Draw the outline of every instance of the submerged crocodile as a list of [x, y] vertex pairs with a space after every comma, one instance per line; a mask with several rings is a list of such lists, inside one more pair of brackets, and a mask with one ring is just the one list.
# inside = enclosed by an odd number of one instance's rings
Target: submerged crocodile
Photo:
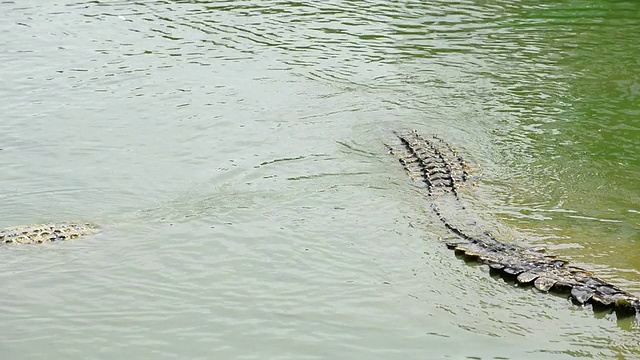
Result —
[[579, 304], [590, 303], [597, 307], [613, 308], [623, 316], [636, 314], [640, 318], [640, 298], [600, 279], [587, 270], [568, 265], [567, 261], [544, 254], [531, 248], [509, 244], [500, 241], [479, 226], [475, 216], [468, 209], [460, 195], [464, 187], [469, 186], [470, 182], [466, 162], [447, 143], [435, 137], [428, 139], [413, 131], [395, 133], [399, 142], [395, 145], [389, 146], [390, 153], [396, 155], [413, 181], [426, 192], [431, 208], [445, 228], [453, 234], [457, 240], [446, 244], [448, 248], [454, 250], [457, 255], [469, 260], [487, 264], [493, 272], [522, 284], [531, 284], [537, 289], [544, 292], [552, 291], [563, 294], [570, 294], [571, 299]]
[[85, 236], [94, 234], [98, 232], [98, 228], [90, 224], [66, 223], [53, 223], [49, 224], [37, 225], [18, 227], [12, 228], [0, 229], [0, 244], [28, 244], [70, 240]]

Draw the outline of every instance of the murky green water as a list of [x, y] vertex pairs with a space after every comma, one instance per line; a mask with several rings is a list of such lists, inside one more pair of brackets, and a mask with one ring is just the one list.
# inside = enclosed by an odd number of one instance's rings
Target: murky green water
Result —
[[632, 1], [440, 1], [422, 2], [260, 2], [152, 1], [0, 2], [0, 170], [0, 227], [51, 221], [86, 220], [104, 227], [99, 236], [67, 243], [3, 248], [0, 257], [0, 354], [2, 359], [221, 358], [227, 359], [640, 358], [637, 322], [575, 306], [562, 298], [513, 287], [455, 258], [437, 238], [444, 233], [395, 159], [386, 154], [384, 143], [394, 128], [414, 128], [446, 138], [469, 159], [481, 180], [475, 205], [486, 216], [500, 218], [505, 238], [545, 246], [633, 292], [640, 293], [640, 60], [640, 4]]

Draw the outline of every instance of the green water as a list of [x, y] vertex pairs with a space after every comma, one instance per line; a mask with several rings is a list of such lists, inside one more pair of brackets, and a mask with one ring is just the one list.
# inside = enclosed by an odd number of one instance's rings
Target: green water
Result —
[[[628, 2], [572, 2], [522, 10], [519, 31], [523, 36], [539, 37], [540, 50], [529, 56], [529, 61], [547, 70], [524, 75], [542, 83], [527, 88], [521, 83], [513, 86], [510, 93], [516, 100], [513, 105], [520, 114], [518, 121], [520, 129], [510, 128], [506, 134], [498, 130], [507, 139], [517, 134], [526, 138], [527, 150], [516, 150], [517, 156], [507, 161], [512, 168], [505, 191], [507, 205], [516, 205], [516, 216], [526, 214], [523, 226], [538, 231], [541, 227], [551, 229], [548, 235], [561, 237], [555, 242], [578, 248], [567, 252], [573, 259], [586, 263], [607, 265], [606, 276], [617, 277], [617, 281], [633, 281], [629, 286], [638, 291], [639, 267], [636, 244], [640, 241], [640, 197], [638, 177], [640, 169], [640, 109], [638, 105], [640, 64], [632, 35], [640, 30], [638, 5]], [[530, 220], [535, 217], [544, 218], [542, 227], [538, 219]]]
[[392, 2], [182, 1], [0, 2], [0, 14], [0, 227], [52, 221], [83, 220], [101, 225], [102, 234], [69, 243], [0, 248], [0, 359], [220, 358], [239, 359], [458, 359], [639, 358], [638, 321], [573, 305], [564, 298], [518, 288], [454, 257], [439, 239], [447, 234], [384, 145], [395, 129], [413, 128], [445, 138], [468, 160], [479, 185], [470, 202], [483, 217], [496, 220], [497, 231], [505, 240], [544, 246], [636, 294], [640, 294], [640, 119], [640, 47], [640, 3], [629, 1], [443, 1]]

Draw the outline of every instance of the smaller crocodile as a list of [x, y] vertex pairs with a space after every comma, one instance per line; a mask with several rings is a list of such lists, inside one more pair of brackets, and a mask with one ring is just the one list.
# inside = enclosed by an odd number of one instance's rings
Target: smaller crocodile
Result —
[[50, 242], [57, 241], [62, 241], [74, 239], [84, 236], [92, 235], [100, 231], [97, 227], [91, 224], [73, 223], [51, 223], [49, 224], [35, 225], [0, 229], [0, 244], [29, 244]]

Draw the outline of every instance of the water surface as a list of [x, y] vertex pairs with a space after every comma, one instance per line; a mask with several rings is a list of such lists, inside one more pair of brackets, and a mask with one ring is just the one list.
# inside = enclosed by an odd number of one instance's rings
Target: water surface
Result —
[[640, 33], [640, 5], [630, 1], [523, 1], [295, 2], [117, 1], [0, 3], [0, 69], [4, 86], [0, 87], [0, 227], [49, 221], [84, 220], [101, 225], [101, 235], [69, 243], [1, 248], [0, 347], [3, 358], [234, 358], [238, 359], [551, 358], [631, 358], [640, 356], [636, 321], [575, 306], [563, 298], [516, 287], [454, 257], [439, 240], [447, 233], [426, 209], [426, 201], [384, 147], [393, 129], [412, 128], [439, 135], [465, 154], [480, 182], [471, 204], [486, 217], [500, 220], [494, 225], [506, 240], [545, 246], [635, 293], [640, 293], [640, 220], [639, 93], [640, 55], [634, 34]]

